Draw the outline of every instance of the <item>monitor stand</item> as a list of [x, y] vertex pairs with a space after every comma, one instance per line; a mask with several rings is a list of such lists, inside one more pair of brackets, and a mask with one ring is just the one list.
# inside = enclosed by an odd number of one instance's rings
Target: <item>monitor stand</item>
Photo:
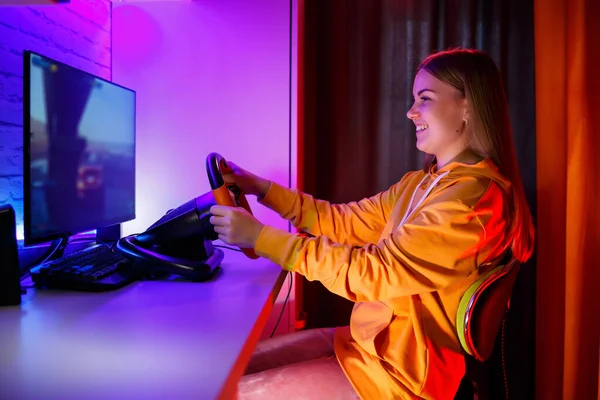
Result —
[[66, 233], [52, 241], [49, 245], [45, 246], [45, 250], [35, 250], [35, 248], [25, 248], [19, 251], [19, 258], [21, 266], [20, 269], [20, 274], [23, 275], [27, 274], [30, 270], [46, 262], [57, 260], [63, 256], [71, 235]]
[[100, 242], [116, 242], [120, 239], [122, 235], [121, 224], [112, 225], [96, 229], [96, 240]]
[[66, 233], [57, 239], [53, 240], [50, 246], [48, 246], [48, 250], [39, 258], [45, 262], [55, 260], [60, 258], [63, 256], [71, 235]]

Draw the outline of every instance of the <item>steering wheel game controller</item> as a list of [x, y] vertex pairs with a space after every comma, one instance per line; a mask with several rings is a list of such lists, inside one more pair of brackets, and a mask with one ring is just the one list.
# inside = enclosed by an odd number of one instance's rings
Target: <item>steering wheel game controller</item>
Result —
[[[206, 167], [209, 181], [215, 201], [219, 205], [235, 207], [242, 207], [252, 215], [252, 212], [245, 195], [241, 189], [235, 185], [226, 185], [223, 176], [234, 173], [224, 158], [219, 153], [211, 153], [207, 156], [206, 163]], [[254, 259], [259, 258], [252, 248], [242, 248], [243, 253], [249, 258]]]

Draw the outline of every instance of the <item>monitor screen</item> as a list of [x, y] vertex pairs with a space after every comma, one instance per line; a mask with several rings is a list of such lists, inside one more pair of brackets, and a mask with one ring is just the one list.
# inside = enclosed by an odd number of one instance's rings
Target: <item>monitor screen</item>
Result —
[[26, 245], [38, 243], [135, 219], [135, 120], [136, 92], [39, 54], [27, 51], [24, 55], [24, 235]]

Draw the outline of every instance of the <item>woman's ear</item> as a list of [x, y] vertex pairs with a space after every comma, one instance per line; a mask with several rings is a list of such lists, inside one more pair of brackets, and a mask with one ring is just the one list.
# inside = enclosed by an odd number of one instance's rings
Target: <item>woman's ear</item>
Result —
[[468, 123], [470, 117], [469, 108], [466, 102], [466, 98], [465, 101], [463, 113], [463, 121], [465, 121], [465, 123]]

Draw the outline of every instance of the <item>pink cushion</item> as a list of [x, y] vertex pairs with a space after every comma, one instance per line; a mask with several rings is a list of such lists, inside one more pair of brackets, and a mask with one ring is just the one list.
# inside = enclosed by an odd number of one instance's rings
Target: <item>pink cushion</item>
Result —
[[259, 399], [263, 400], [276, 399], [290, 400], [299, 399], [319, 399], [338, 400], [359, 399], [353, 388], [342, 370], [335, 356], [329, 356], [287, 365], [243, 376], [239, 383], [238, 390], [238, 399], [242, 400]]
[[248, 365], [245, 376], [240, 380], [238, 388], [238, 400], [252, 399], [268, 400], [273, 399], [291, 400], [298, 399], [359, 399], [338, 362], [334, 352], [334, 328], [318, 328], [276, 336], [259, 342]]

